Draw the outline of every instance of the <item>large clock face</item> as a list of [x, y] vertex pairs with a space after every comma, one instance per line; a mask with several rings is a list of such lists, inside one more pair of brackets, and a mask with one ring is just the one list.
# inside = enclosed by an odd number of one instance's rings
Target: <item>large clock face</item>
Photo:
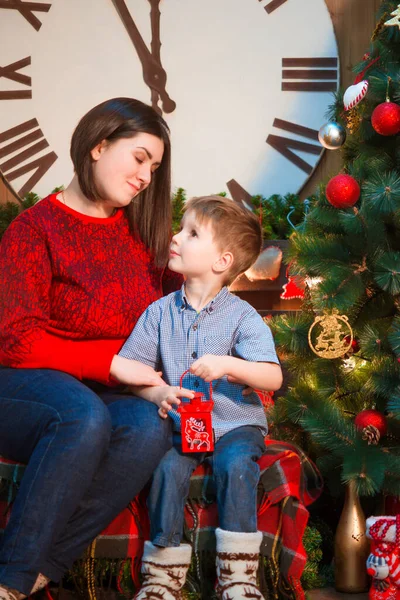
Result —
[[160, 110], [170, 126], [173, 148], [173, 184], [187, 189], [188, 196], [226, 191], [236, 198], [258, 193], [266, 195], [299, 191], [323, 153], [316, 136], [338, 83], [338, 52], [332, 24], [324, 0], [73, 0], [0, 0], [0, 169], [15, 190], [22, 195], [31, 190], [44, 197], [54, 186], [68, 183], [72, 176], [69, 148], [71, 134], [80, 117], [95, 104], [115, 96], [136, 97]]

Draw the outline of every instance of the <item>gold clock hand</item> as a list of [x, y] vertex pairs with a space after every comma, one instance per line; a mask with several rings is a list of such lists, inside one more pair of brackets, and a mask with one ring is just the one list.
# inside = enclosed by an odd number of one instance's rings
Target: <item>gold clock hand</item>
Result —
[[[112, 0], [113, 3], [122, 21], [135, 48], [142, 65], [143, 74], [143, 78], [146, 84], [152, 91], [152, 102], [154, 109], [155, 95], [153, 89], [159, 94], [163, 104], [163, 108], [165, 112], [172, 112], [176, 106], [175, 102], [170, 98], [166, 91], [166, 85], [167, 75], [161, 64], [160, 60], [156, 60], [147, 47], [128, 9], [124, 0]], [[159, 37], [156, 31], [156, 44]]]

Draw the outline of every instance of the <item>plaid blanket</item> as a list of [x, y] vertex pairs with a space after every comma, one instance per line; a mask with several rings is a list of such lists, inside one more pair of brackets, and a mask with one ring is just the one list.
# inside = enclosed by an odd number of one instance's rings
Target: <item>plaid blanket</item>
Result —
[[[308, 511], [306, 507], [318, 498], [322, 490], [322, 480], [319, 472], [315, 466], [299, 448], [287, 443], [266, 439], [266, 453], [258, 461], [261, 470], [258, 501], [258, 529], [263, 532], [263, 540], [261, 552], [264, 556], [279, 562], [279, 571], [288, 579], [300, 579], [307, 559], [302, 539], [308, 519]], [[214, 484], [210, 468], [203, 464], [193, 473], [186, 511], [187, 536], [197, 551], [213, 549], [215, 541], [212, 533], [218, 523]]]
[[[266, 453], [259, 460], [261, 472], [258, 501], [258, 528], [264, 533], [261, 551], [264, 561], [264, 585], [275, 598], [286, 597], [300, 600], [305, 597], [299, 581], [306, 562], [306, 554], [302, 540], [308, 517], [307, 506], [318, 498], [322, 490], [322, 479], [316, 467], [299, 448], [287, 443], [266, 439]], [[149, 526], [145, 500], [145, 490], [99, 535], [93, 544], [91, 555], [97, 558], [104, 557], [112, 559], [129, 557], [132, 561], [132, 580], [138, 584], [138, 569], [144, 541], [149, 536]], [[199, 567], [200, 555], [215, 551], [214, 529], [219, 525], [215, 499], [215, 489], [210, 466], [204, 464], [195, 471], [192, 477], [188, 501], [185, 508], [185, 536], [192, 544]], [[5, 526], [8, 519], [11, 504], [23, 474], [24, 466], [0, 458], [0, 529]]]

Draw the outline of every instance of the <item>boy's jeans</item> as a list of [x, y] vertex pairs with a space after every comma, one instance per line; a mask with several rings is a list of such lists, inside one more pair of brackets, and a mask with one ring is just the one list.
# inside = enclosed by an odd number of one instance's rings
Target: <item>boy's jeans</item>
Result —
[[217, 441], [213, 454], [199, 453], [191, 453], [183, 454], [181, 450], [181, 434], [174, 434], [174, 444], [161, 461], [154, 474], [148, 502], [151, 530], [150, 536], [153, 544], [164, 547], [179, 546], [183, 537], [184, 515], [184, 507], [189, 490], [190, 478], [195, 468], [206, 458], [210, 461], [216, 486], [219, 527], [225, 530], [239, 532], [257, 532], [257, 490], [260, 472], [257, 461], [265, 451], [264, 436], [256, 426], [244, 426], [229, 432]]
[[117, 394], [110, 389], [99, 385], [98, 393], [71, 376], [57, 370], [0, 368], [0, 455], [28, 464], [12, 511], [11, 518], [0, 543], [0, 582], [28, 595], [39, 572], [57, 582], [76, 558], [80, 557], [86, 547], [136, 495], [144, 486], [162, 457], [171, 446], [172, 436], [170, 421], [161, 419], [157, 413], [157, 406], [139, 398]]

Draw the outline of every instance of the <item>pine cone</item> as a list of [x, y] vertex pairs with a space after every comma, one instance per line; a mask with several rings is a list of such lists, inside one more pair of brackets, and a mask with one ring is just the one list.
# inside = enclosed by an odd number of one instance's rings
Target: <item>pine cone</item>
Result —
[[363, 439], [368, 442], [368, 445], [372, 445], [370, 444], [376, 445], [379, 443], [380, 437], [380, 433], [378, 429], [374, 426], [372, 425], [367, 425], [362, 431], [362, 439]]

